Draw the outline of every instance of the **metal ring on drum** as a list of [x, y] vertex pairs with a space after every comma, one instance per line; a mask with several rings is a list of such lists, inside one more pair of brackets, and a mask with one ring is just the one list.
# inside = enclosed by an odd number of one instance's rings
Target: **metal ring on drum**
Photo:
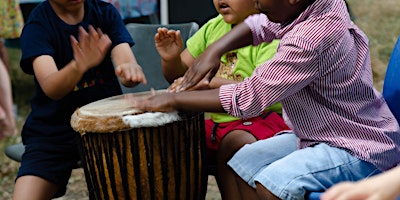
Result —
[[[132, 106], [133, 102], [149, 96], [150, 92], [124, 94], [107, 98], [88, 104], [76, 110], [71, 118], [71, 125], [73, 129], [81, 134], [83, 166], [90, 199], [186, 199], [204, 199], [207, 187], [207, 177], [205, 153], [204, 118], [204, 113], [180, 113], [176, 112], [164, 113], [141, 112]], [[156, 92], [165, 92], [164, 89]]]

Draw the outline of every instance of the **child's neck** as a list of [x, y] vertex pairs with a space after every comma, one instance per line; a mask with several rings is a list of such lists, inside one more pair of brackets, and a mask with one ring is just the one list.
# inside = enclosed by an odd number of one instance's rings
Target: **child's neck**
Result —
[[52, 3], [52, 1], [49, 1], [51, 6], [56, 14], [57, 14], [57, 16], [67, 24], [71, 25], [75, 25], [79, 23], [83, 20], [84, 16], [84, 7], [83, 3], [82, 6], [73, 11], [64, 9], [64, 8]]

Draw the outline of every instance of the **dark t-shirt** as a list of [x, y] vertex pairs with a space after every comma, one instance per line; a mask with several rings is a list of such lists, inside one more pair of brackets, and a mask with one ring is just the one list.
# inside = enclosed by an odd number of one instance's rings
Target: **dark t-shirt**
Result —
[[[95, 28], [99, 28], [110, 37], [112, 44], [112, 48], [121, 43], [128, 43], [133, 46], [133, 40], [124, 25], [117, 10], [111, 4], [98, 0], [85, 0], [85, 15], [83, 21], [76, 25], [68, 25], [59, 18], [52, 9], [48, 1], [39, 4], [32, 12], [27, 22], [24, 27], [21, 37], [22, 57], [20, 63], [22, 70], [26, 73], [33, 74], [32, 59], [42, 55], [49, 55], [53, 57], [59, 70], [69, 63], [73, 58], [73, 53], [70, 40], [70, 34], [78, 39], [78, 27], [82, 25], [87, 31], [90, 24]], [[74, 142], [76, 134], [70, 126], [70, 122], [71, 116], [76, 109], [84, 105], [97, 100], [116, 95], [121, 94], [121, 90], [117, 79], [109, 52], [103, 62], [98, 66], [87, 71], [79, 82], [75, 87], [73, 91], [60, 100], [53, 100], [46, 96], [35, 77], [34, 78], [36, 89], [35, 93], [31, 100], [31, 112], [26, 121], [22, 131], [22, 138], [24, 143], [28, 144], [32, 142], [53, 143], [61, 143], [65, 144]]]

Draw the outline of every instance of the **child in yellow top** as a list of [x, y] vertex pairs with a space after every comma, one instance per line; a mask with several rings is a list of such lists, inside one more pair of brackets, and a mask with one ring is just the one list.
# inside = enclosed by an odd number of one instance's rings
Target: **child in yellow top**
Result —
[[[283, 130], [289, 129], [285, 124], [279, 114], [282, 111], [280, 103], [270, 106], [261, 116], [245, 120], [231, 116], [226, 113], [210, 113], [211, 119], [205, 120], [206, 130], [207, 158], [209, 164], [217, 164], [217, 171], [216, 176], [219, 188], [223, 199], [230, 199], [237, 194], [231, 190], [230, 184], [234, 182], [224, 175], [230, 168], [225, 164], [239, 148], [246, 144], [270, 137]], [[231, 30], [237, 24], [241, 22], [248, 16], [252, 14], [258, 13], [252, 0], [214, 0], [214, 5], [219, 13], [218, 16], [210, 20], [197, 31], [186, 43], [187, 48], [183, 50], [184, 46], [179, 31], [165, 29], [161, 27], [155, 37], [156, 46], [162, 59], [162, 68], [165, 78], [171, 83], [182, 76], [189, 67], [191, 67], [194, 61], [208, 46]], [[211, 81], [210, 88], [217, 88], [224, 84], [235, 83], [240, 82], [251, 75], [257, 66], [272, 58], [275, 54], [279, 41], [276, 40], [270, 43], [265, 43], [258, 46], [248, 46], [230, 52], [222, 56], [220, 69], [215, 78]], [[173, 90], [174, 83], [169, 89]]]

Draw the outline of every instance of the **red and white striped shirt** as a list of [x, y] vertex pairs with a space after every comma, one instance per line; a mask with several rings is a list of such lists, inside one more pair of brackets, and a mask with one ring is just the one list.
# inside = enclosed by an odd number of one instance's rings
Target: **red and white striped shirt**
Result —
[[299, 137], [299, 149], [322, 142], [332, 146], [344, 149], [361, 159], [372, 163], [381, 170], [386, 170], [400, 164], [400, 133], [399, 126], [382, 96], [373, 86], [368, 40], [364, 33], [350, 20], [343, 0], [317, 0], [296, 19], [292, 23], [285, 26], [271, 22], [264, 14], [250, 16], [245, 21], [252, 31], [254, 46], [263, 42], [269, 42], [276, 38], [281, 40], [280, 45], [274, 58], [261, 65], [256, 69], [251, 77], [238, 84], [225, 85], [220, 88], [220, 98], [223, 108], [230, 114], [238, 117], [247, 118], [259, 115], [267, 107], [278, 101], [282, 103], [283, 108], [295, 134]]

